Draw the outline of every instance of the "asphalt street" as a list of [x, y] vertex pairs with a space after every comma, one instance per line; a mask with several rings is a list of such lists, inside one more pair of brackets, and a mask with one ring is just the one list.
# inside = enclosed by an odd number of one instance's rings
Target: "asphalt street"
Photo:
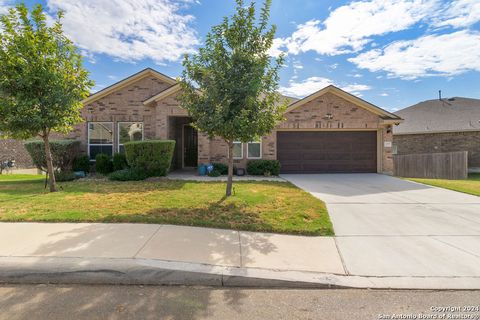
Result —
[[131, 286], [37, 285], [1, 285], [0, 290], [0, 319], [50, 319], [197, 319], [324, 319], [328, 320], [345, 319], [423, 319], [456, 319], [480, 319], [480, 312], [474, 309], [462, 310], [466, 307], [480, 308], [480, 291], [417, 291], [403, 290], [399, 291], [379, 290], [282, 290], [260, 289], [220, 289], [199, 287]]

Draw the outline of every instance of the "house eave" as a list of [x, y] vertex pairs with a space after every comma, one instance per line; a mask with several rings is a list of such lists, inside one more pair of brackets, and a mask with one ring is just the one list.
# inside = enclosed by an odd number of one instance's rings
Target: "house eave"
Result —
[[148, 99], [143, 102], [144, 105], [148, 105], [154, 102], [156, 102], [166, 98], [180, 91], [181, 87], [179, 83], [178, 83], [174, 85], [161, 92], [154, 96]]

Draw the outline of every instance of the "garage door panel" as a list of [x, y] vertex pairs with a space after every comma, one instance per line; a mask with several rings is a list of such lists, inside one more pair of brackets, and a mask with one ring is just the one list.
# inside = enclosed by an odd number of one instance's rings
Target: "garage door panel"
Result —
[[365, 131], [349, 132], [339, 131], [333, 132], [309, 131], [287, 132], [277, 132], [277, 157], [281, 164], [281, 173], [296, 173], [309, 172], [313, 173], [342, 172], [376, 172], [377, 168], [377, 135], [375, 131]]

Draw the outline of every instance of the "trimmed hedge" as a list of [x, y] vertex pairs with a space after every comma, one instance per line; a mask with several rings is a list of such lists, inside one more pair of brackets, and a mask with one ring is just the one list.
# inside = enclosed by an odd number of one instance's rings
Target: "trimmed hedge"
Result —
[[57, 182], [61, 182], [72, 181], [76, 179], [74, 172], [70, 171], [58, 171], [56, 172], [55, 173], [55, 177]]
[[127, 161], [130, 167], [139, 170], [143, 170], [148, 177], [157, 176], [165, 176], [169, 171], [173, 156], [175, 145], [175, 141], [171, 140], [148, 140], [144, 141], [133, 141], [125, 143], [124, 145]]
[[112, 163], [113, 161], [113, 171], [118, 171], [123, 170], [128, 168], [128, 166], [125, 154], [121, 153], [115, 153], [113, 156]]
[[221, 175], [227, 175], [228, 173], [228, 165], [221, 163], [213, 163], [214, 171], [218, 171], [220, 174]]
[[[54, 169], [57, 171], [72, 171], [74, 159], [80, 154], [80, 141], [74, 140], [66, 140], [50, 140], [50, 146]], [[38, 169], [46, 172], [47, 168], [44, 144], [43, 140], [35, 140], [23, 143], [26, 149], [30, 155], [33, 163]]]
[[221, 172], [215, 169], [213, 170], [209, 173], [208, 174], [209, 177], [218, 177], [222, 175]]
[[116, 181], [137, 181], [144, 180], [148, 177], [143, 170], [141, 170], [129, 168], [130, 169], [127, 169], [116, 171], [112, 173], [108, 176], [109, 180]]
[[88, 155], [82, 155], [75, 158], [73, 164], [73, 171], [84, 171], [82, 172], [88, 173], [90, 170], [90, 161]]
[[113, 170], [113, 164], [110, 157], [106, 154], [100, 153], [96, 155], [95, 160], [95, 171], [101, 174], [105, 175], [111, 173]]
[[277, 160], [251, 160], [247, 162], [247, 173], [250, 175], [262, 175], [266, 176], [275, 175], [279, 175], [280, 171], [280, 162]]

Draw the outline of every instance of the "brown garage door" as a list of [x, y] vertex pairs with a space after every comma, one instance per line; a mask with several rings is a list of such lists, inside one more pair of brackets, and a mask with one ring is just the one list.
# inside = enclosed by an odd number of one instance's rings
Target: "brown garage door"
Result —
[[282, 132], [277, 132], [277, 158], [281, 164], [281, 173], [346, 173], [377, 172], [377, 133], [374, 131], [364, 131], [340, 132], [341, 131], [324, 132], [314, 131]]

